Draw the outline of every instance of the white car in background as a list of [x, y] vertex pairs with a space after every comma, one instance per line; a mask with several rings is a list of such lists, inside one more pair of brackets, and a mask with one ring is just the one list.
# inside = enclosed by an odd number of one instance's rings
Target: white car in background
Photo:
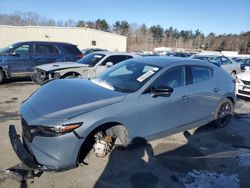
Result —
[[107, 69], [120, 62], [131, 58], [138, 57], [138, 55], [122, 52], [117, 52], [102, 51], [98, 52], [94, 52], [87, 55], [82, 58], [76, 62], [59, 62], [47, 64], [35, 67], [34, 74], [32, 77], [32, 80], [37, 83], [42, 85], [47, 82], [56, 79], [70, 78], [79, 77], [87, 79], [95, 78], [97, 75], [101, 73]]
[[246, 71], [246, 72], [239, 73], [236, 77], [236, 94], [240, 96], [249, 97], [250, 99], [250, 71]]

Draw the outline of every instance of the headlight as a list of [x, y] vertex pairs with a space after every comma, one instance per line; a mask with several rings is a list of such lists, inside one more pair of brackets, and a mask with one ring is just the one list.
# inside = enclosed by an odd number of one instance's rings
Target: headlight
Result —
[[243, 80], [240, 80], [237, 76], [236, 78], [236, 83], [239, 84], [245, 84], [241, 81]]
[[29, 126], [25, 128], [28, 129], [24, 134], [24, 136], [30, 140], [32, 140], [34, 136], [45, 136], [50, 137], [62, 135], [67, 133], [71, 132], [82, 125], [83, 123], [81, 122], [77, 122], [79, 123], [75, 123], [64, 125], [46, 126]]

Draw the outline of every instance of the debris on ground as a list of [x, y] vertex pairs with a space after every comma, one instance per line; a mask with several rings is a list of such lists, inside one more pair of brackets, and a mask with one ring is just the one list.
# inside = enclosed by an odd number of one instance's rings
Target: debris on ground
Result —
[[236, 174], [231, 175], [219, 174], [215, 172], [201, 171], [193, 170], [193, 171], [188, 173], [182, 180], [182, 182], [186, 188], [198, 188], [196, 187], [209, 188], [213, 187], [218, 188], [238, 188], [240, 187], [239, 180], [239, 176]]

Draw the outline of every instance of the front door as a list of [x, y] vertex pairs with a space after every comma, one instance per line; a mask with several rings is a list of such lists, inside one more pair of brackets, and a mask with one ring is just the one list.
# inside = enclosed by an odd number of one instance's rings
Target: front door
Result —
[[153, 136], [156, 134], [163, 133], [179, 126], [186, 124], [188, 120], [188, 114], [189, 100], [187, 94], [188, 90], [186, 85], [185, 87], [185, 66], [180, 66], [169, 70], [161, 77], [152, 84], [152, 87], [162, 86], [163, 85], [168, 86], [173, 88], [173, 93], [169, 96], [164, 96], [152, 97], [150, 93], [146, 93], [141, 95], [139, 99], [140, 111], [140, 124], [139, 131], [141, 137], [148, 137]]
[[22, 45], [14, 49], [10, 52], [10, 56], [7, 61], [9, 68], [10, 76], [13, 77], [21, 77], [30, 76], [33, 71], [34, 63], [31, 58], [31, 56], [33, 53], [33, 45], [25, 44]]

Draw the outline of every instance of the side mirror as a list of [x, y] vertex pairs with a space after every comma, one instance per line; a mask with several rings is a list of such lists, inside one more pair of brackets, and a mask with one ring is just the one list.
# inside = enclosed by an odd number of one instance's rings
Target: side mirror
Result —
[[151, 90], [151, 96], [155, 98], [156, 97], [160, 96], [164, 97], [168, 97], [173, 93], [174, 89], [168, 86], [160, 86], [156, 87], [152, 87]]
[[106, 65], [106, 67], [112, 67], [113, 65], [113, 63], [111, 62], [107, 62]]

